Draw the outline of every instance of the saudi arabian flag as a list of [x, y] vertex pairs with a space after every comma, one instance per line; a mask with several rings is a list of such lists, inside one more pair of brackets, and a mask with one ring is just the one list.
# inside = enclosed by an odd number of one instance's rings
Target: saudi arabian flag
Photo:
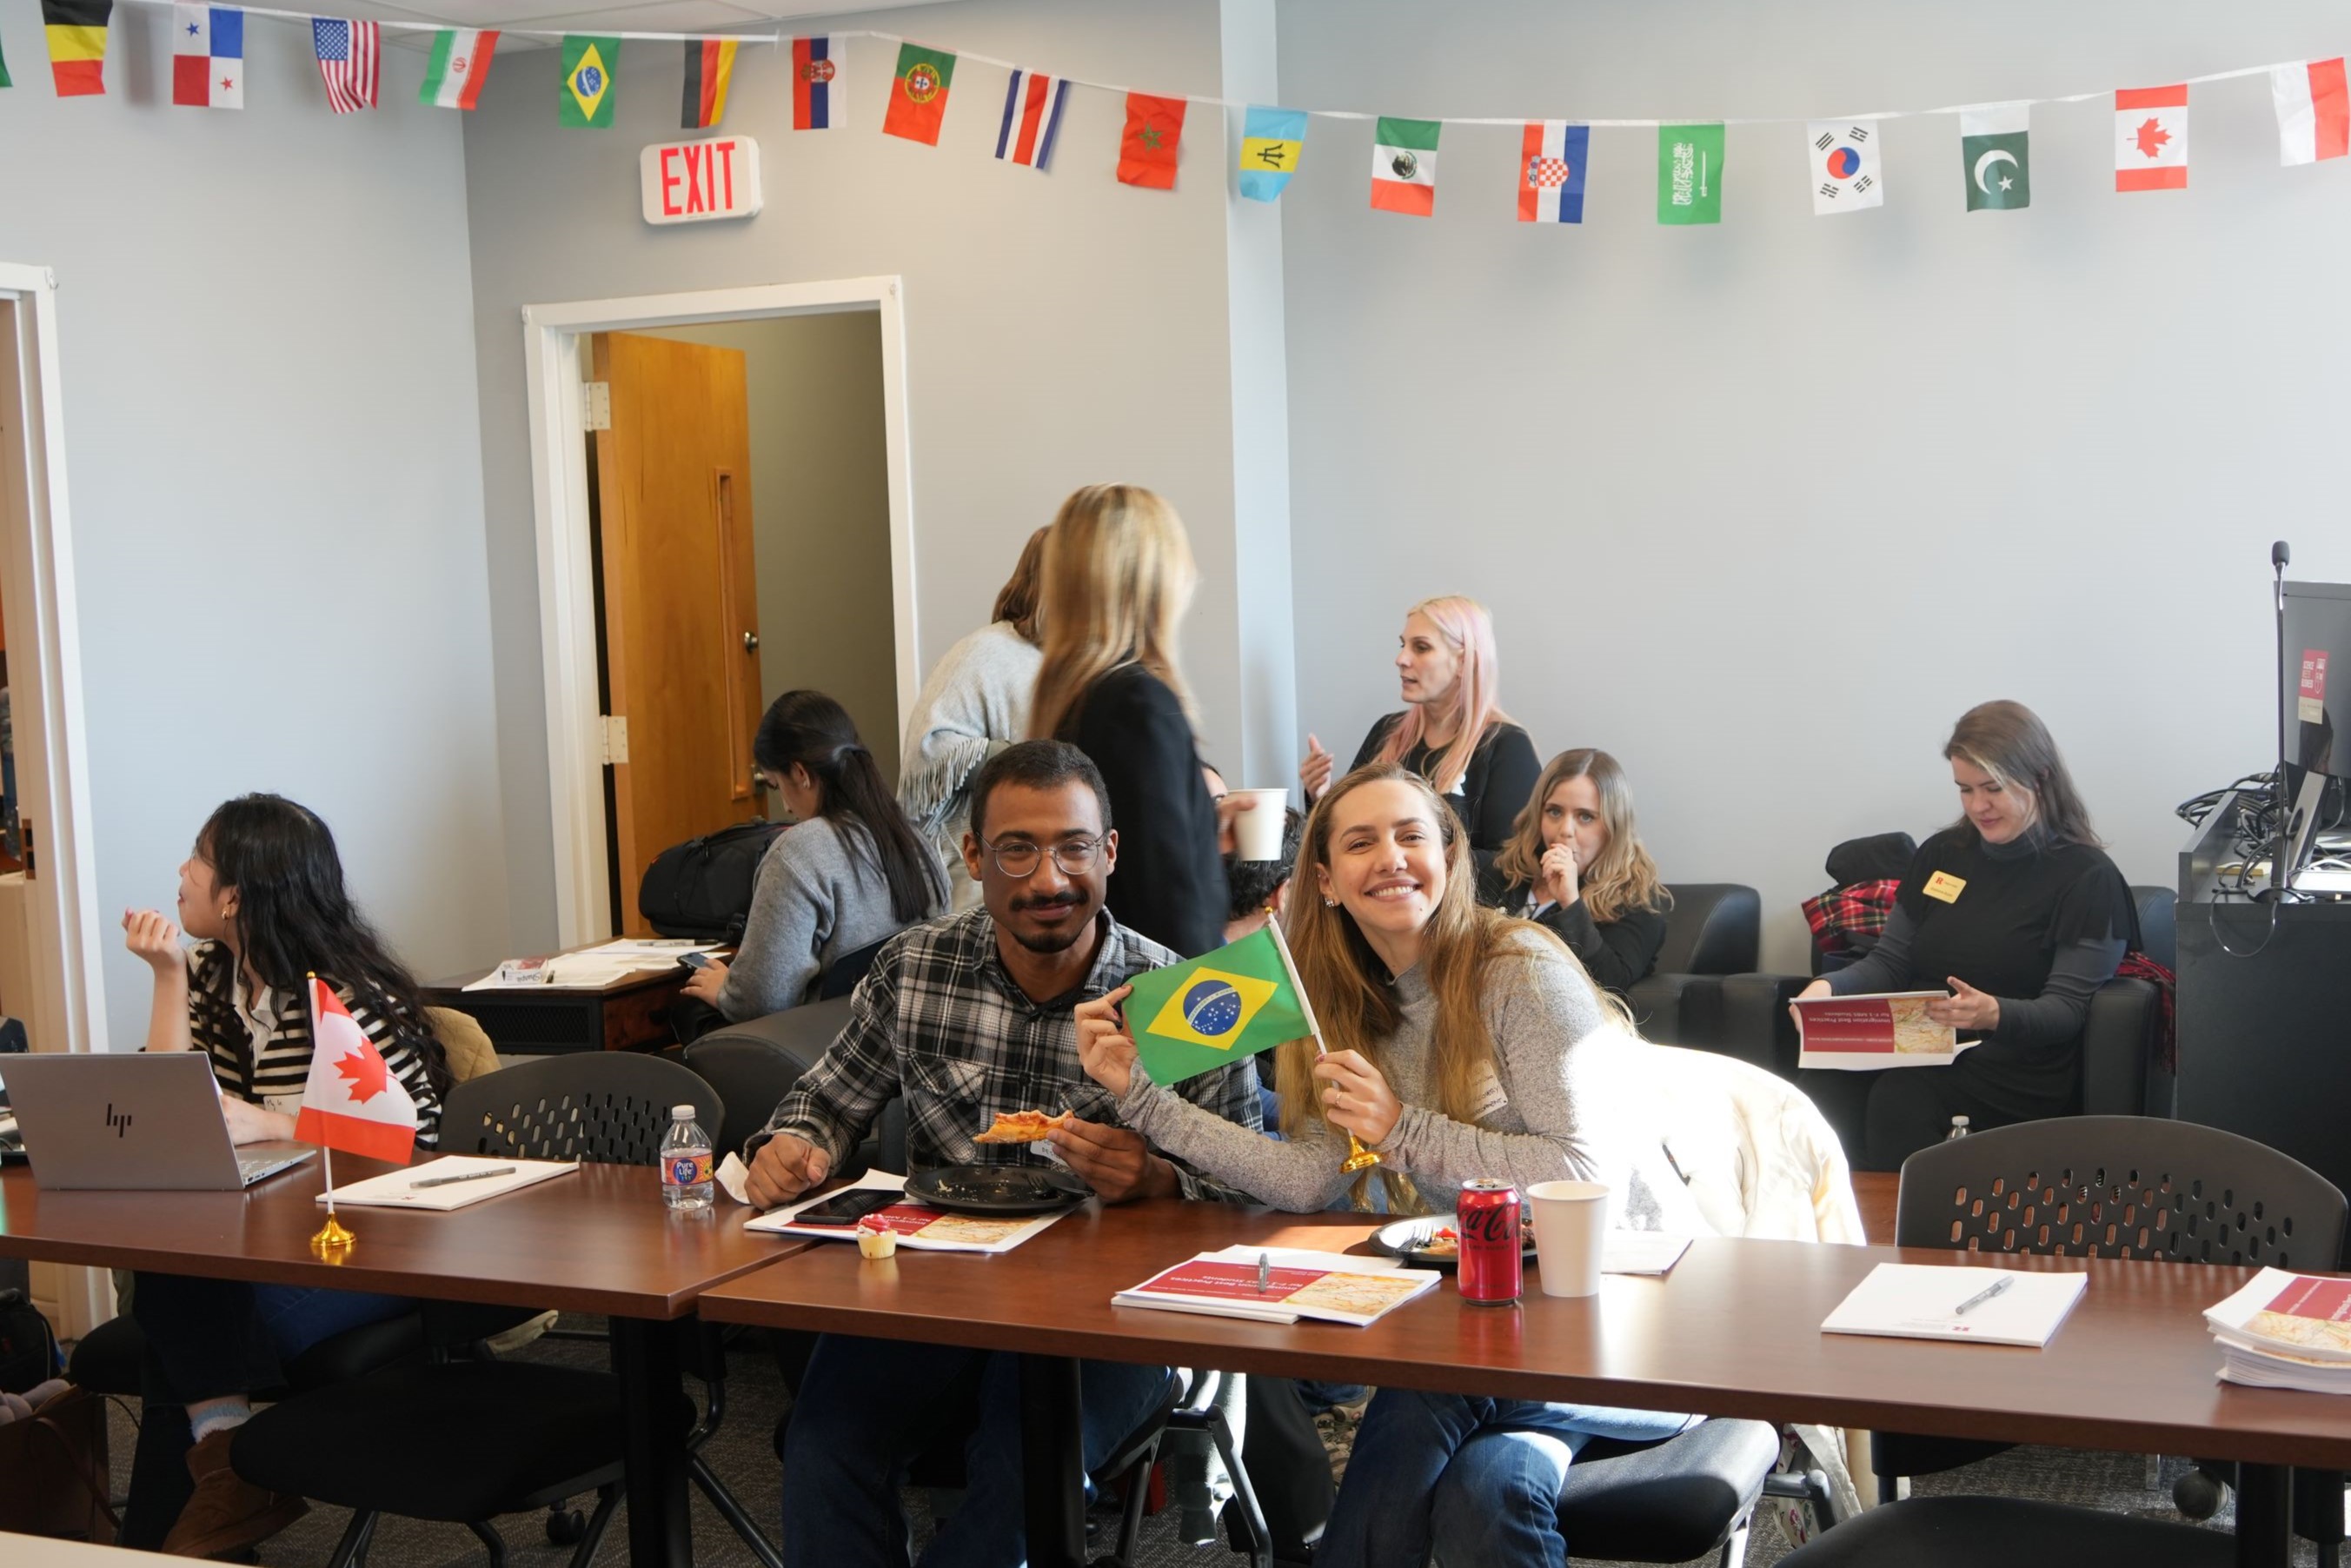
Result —
[[1967, 211], [2025, 209], [2030, 204], [2028, 131], [2029, 105], [2017, 103], [1961, 111], [1960, 120], [1963, 162], [1967, 177]]
[[1312, 1033], [1308, 1012], [1272, 930], [1262, 929], [1195, 960], [1136, 976], [1123, 1011], [1144, 1067], [1155, 1083], [1171, 1085]]
[[621, 45], [618, 37], [569, 35], [562, 39], [562, 79], [560, 92], [560, 124], [569, 128], [611, 128], [614, 122], [616, 100], [613, 89]]
[[1720, 122], [1658, 126], [1658, 176], [1657, 221], [1664, 225], [1710, 225], [1721, 222], [1721, 196], [1726, 131]]

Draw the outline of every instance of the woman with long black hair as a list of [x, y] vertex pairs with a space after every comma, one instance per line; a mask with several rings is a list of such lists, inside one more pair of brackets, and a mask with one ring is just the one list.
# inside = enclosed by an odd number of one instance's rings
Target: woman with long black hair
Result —
[[760, 861], [745, 932], [733, 964], [712, 963], [688, 980], [686, 994], [713, 1007], [730, 1022], [768, 1015], [810, 1000], [831, 963], [946, 911], [946, 878], [937, 857], [913, 827], [841, 705], [820, 692], [799, 689], [778, 696], [764, 716], [753, 741], [754, 762], [797, 823], [776, 839]]

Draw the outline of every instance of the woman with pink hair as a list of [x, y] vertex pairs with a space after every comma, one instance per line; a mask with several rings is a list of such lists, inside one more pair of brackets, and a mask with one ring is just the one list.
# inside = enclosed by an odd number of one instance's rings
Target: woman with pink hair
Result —
[[[1526, 803], [1541, 771], [1537, 753], [1526, 732], [1502, 711], [1499, 698], [1499, 663], [1491, 619], [1484, 605], [1465, 596], [1445, 595], [1422, 601], [1407, 611], [1395, 663], [1405, 708], [1377, 720], [1359, 748], [1350, 770], [1376, 761], [1398, 764], [1426, 778], [1467, 826], [1482, 884], [1496, 856], [1511, 840], [1516, 815]], [[1333, 777], [1335, 758], [1312, 734], [1299, 775], [1310, 807]]]

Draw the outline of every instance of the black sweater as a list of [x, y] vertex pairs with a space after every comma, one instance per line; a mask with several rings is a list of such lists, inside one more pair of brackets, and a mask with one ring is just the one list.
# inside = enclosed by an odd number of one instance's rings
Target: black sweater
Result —
[[1140, 665], [1127, 664], [1103, 675], [1083, 695], [1055, 736], [1081, 748], [1102, 772], [1109, 791], [1113, 825], [1118, 832], [1117, 864], [1107, 884], [1107, 906], [1120, 924], [1190, 958], [1221, 946], [1228, 897], [1227, 877], [1218, 849], [1217, 810], [1205, 784], [1192, 727], [1172, 689]]
[[[1468, 828], [1481, 884], [1489, 883], [1494, 857], [1508, 844], [1517, 816], [1528, 803], [1542, 769], [1531, 739], [1520, 727], [1509, 721], [1490, 722], [1478, 742], [1455, 793], [1445, 798]], [[1400, 711], [1384, 716], [1372, 727], [1350, 768], [1360, 768], [1374, 760], [1391, 731], [1405, 716]], [[1426, 742], [1416, 745], [1399, 760], [1402, 766], [1433, 781], [1436, 764]]]
[[[1629, 1001], [1630, 988], [1654, 972], [1667, 933], [1667, 916], [1660, 909], [1629, 908], [1612, 922], [1597, 922], [1582, 898], [1568, 905], [1551, 904], [1527, 916], [1560, 936], [1600, 988]], [[1528, 911], [1533, 900], [1526, 884], [1503, 884], [1498, 873], [1480, 880], [1485, 902], [1513, 915]]]

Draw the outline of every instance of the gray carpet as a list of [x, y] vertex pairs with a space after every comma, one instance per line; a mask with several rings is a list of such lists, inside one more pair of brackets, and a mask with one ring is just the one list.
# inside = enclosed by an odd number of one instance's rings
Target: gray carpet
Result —
[[[2141, 1457], [2025, 1448], [1953, 1474], [1920, 1479], [1917, 1492], [2008, 1495], [2087, 1506], [2173, 1521], [2169, 1487], [2185, 1461], [2165, 1460], [2158, 1485], [2150, 1490]], [[749, 1349], [731, 1358], [726, 1420], [705, 1451], [717, 1472], [772, 1536], [778, 1515], [779, 1467], [772, 1452], [771, 1433], [787, 1396], [771, 1358]], [[386, 1519], [379, 1528], [370, 1557], [371, 1568], [487, 1568], [484, 1550], [463, 1527]], [[265, 1568], [321, 1568], [348, 1521], [344, 1510], [319, 1508], [260, 1550]], [[1173, 1510], [1146, 1521], [1135, 1568], [1217, 1568], [1240, 1561], [1222, 1549], [1190, 1548], [1174, 1540]], [[698, 1493], [694, 1496], [695, 1562], [702, 1568], [758, 1568], [758, 1561]], [[508, 1543], [510, 1568], [566, 1568], [570, 1549], [550, 1546], [542, 1531], [543, 1515], [514, 1515], [497, 1521]], [[539, 1342], [522, 1355], [590, 1365], [603, 1364], [600, 1344], [569, 1340]], [[111, 1418], [110, 1444], [118, 1496], [126, 1485], [133, 1437], [130, 1414], [117, 1406]], [[1746, 1559], [1750, 1566], [1776, 1563], [1789, 1549], [1780, 1531], [1759, 1514]], [[619, 1568], [626, 1563], [626, 1514], [618, 1512], [597, 1559], [598, 1568]], [[927, 1532], [924, 1498], [907, 1495], [919, 1539]], [[1098, 1554], [1111, 1550], [1115, 1521], [1104, 1514]], [[2315, 1556], [2305, 1543], [2297, 1561], [2311, 1563]], [[2212, 1526], [2225, 1529], [2230, 1516], [2226, 1507]]]

